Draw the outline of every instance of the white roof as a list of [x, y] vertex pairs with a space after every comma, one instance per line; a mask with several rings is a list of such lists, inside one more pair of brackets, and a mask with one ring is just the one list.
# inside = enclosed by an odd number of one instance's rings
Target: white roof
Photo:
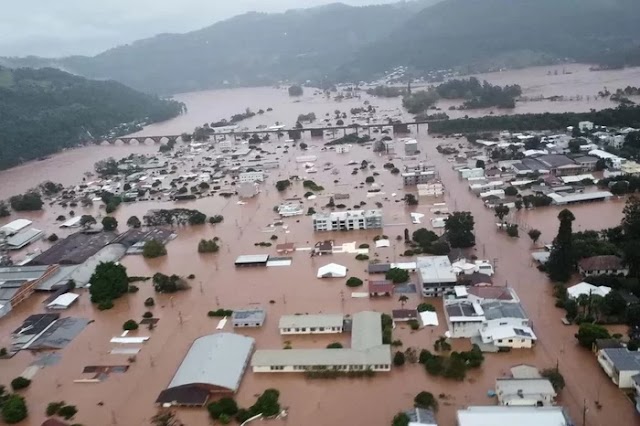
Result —
[[282, 366], [322, 366], [345, 365], [378, 365], [383, 364], [387, 365], [391, 364], [391, 351], [389, 345], [383, 345], [364, 350], [344, 349], [300, 349], [278, 350], [256, 350], [250, 363], [254, 367], [260, 367], [277, 365]]
[[66, 221], [60, 225], [60, 228], [67, 228], [77, 226], [79, 226], [82, 216], [78, 215], [71, 218]]
[[244, 255], [238, 256], [238, 257], [235, 262], [236, 264], [247, 263], [256, 263], [267, 262], [270, 255], [266, 254], [259, 254], [257, 255]]
[[446, 256], [421, 256], [416, 259], [421, 278], [423, 283], [442, 283], [457, 282], [457, 276], [448, 257]]
[[347, 268], [344, 266], [335, 263], [331, 263], [321, 267], [318, 269], [317, 278], [327, 278], [344, 277], [346, 276]]
[[611, 290], [611, 288], [606, 286], [596, 286], [586, 282], [582, 282], [568, 288], [567, 289], [568, 296], [573, 299], [577, 299], [581, 295], [590, 295], [588, 294], [597, 295], [603, 297], [607, 295]]
[[26, 219], [17, 219], [1, 227], [0, 228], [0, 232], [4, 232], [8, 235], [12, 235], [29, 226], [34, 222]]
[[473, 406], [463, 410], [458, 410], [457, 414], [458, 426], [486, 426], [507, 425], [530, 426], [569, 426], [570, 424], [565, 415], [562, 407], [528, 407], [506, 406]]
[[387, 239], [382, 239], [375, 241], [376, 248], [380, 248], [389, 247], [390, 245], [390, 241]]
[[424, 326], [438, 326], [439, 324], [438, 317], [436, 312], [428, 311], [419, 312], [421, 321]]
[[585, 179], [589, 179], [596, 182], [596, 178], [591, 174], [581, 174], [583, 175], [565, 176], [561, 176], [560, 179], [566, 184], [571, 183], [575, 183], [580, 182]]
[[455, 286], [454, 289], [457, 298], [458, 296], [459, 298], [468, 296], [468, 294], [467, 290], [465, 286]]
[[66, 293], [59, 296], [46, 306], [47, 308], [54, 309], [66, 309], [74, 302], [79, 298], [79, 294], [70, 293]]
[[522, 326], [515, 327], [506, 325], [506, 326], [489, 327], [489, 328], [480, 330], [481, 337], [485, 340], [499, 340], [511, 338], [517, 338], [522, 339], [527, 338], [533, 340], [537, 340], [537, 338], [530, 327]]
[[557, 395], [550, 381], [545, 378], [527, 378], [523, 379], [509, 378], [498, 378], [496, 381], [496, 392], [504, 397], [510, 395], [517, 395], [521, 393], [525, 395]]
[[304, 315], [284, 315], [280, 317], [279, 324], [279, 328], [298, 328], [321, 327], [338, 327], [342, 328], [344, 320], [343, 314], [306, 314]]

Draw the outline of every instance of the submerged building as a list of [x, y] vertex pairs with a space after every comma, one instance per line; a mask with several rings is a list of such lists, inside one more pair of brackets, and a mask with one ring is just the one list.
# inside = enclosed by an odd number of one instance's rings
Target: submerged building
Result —
[[372, 229], [379, 229], [383, 228], [383, 216], [381, 210], [355, 210], [351, 211], [324, 213], [317, 213], [312, 216], [314, 231], [330, 231], [349, 230]]

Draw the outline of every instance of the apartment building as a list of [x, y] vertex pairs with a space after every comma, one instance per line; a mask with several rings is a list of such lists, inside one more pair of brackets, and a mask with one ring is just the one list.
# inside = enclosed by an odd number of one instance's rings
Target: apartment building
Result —
[[383, 216], [381, 210], [353, 210], [353, 211], [322, 213], [317, 213], [312, 216], [313, 220], [313, 225], [314, 231], [329, 231], [348, 230], [371, 229], [379, 229], [383, 227]]

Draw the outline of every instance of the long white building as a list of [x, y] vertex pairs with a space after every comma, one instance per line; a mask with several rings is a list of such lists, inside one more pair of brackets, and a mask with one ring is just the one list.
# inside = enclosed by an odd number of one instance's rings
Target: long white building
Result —
[[379, 229], [383, 228], [383, 219], [382, 210], [357, 210], [340, 212], [322, 213], [317, 213], [312, 216], [314, 231], [329, 231], [348, 230], [371, 229]]
[[331, 349], [294, 349], [272, 350], [256, 350], [250, 363], [255, 373], [293, 372], [300, 372], [331, 369], [338, 371], [391, 371], [391, 350], [390, 345], [382, 344], [381, 313], [365, 311], [353, 314], [352, 327], [351, 348]]
[[342, 314], [308, 314], [306, 315], [285, 315], [280, 318], [279, 325], [280, 334], [284, 335], [291, 334], [322, 334], [343, 333], [344, 317]]

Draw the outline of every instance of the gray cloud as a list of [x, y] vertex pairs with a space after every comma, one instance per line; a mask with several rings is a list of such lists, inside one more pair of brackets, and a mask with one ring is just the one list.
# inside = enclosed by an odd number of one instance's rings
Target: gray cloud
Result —
[[[20, 0], [5, 2], [0, 15], [0, 56], [18, 56], [35, 55], [51, 57], [80, 54], [95, 54], [112, 47], [165, 32], [185, 32], [201, 28], [235, 15], [249, 11], [278, 12], [293, 8], [303, 8], [336, 2], [331, 0], [108, 0], [104, 1], [88, 0]], [[374, 3], [390, 3], [395, 0], [343, 0], [343, 4], [362, 5]]]

